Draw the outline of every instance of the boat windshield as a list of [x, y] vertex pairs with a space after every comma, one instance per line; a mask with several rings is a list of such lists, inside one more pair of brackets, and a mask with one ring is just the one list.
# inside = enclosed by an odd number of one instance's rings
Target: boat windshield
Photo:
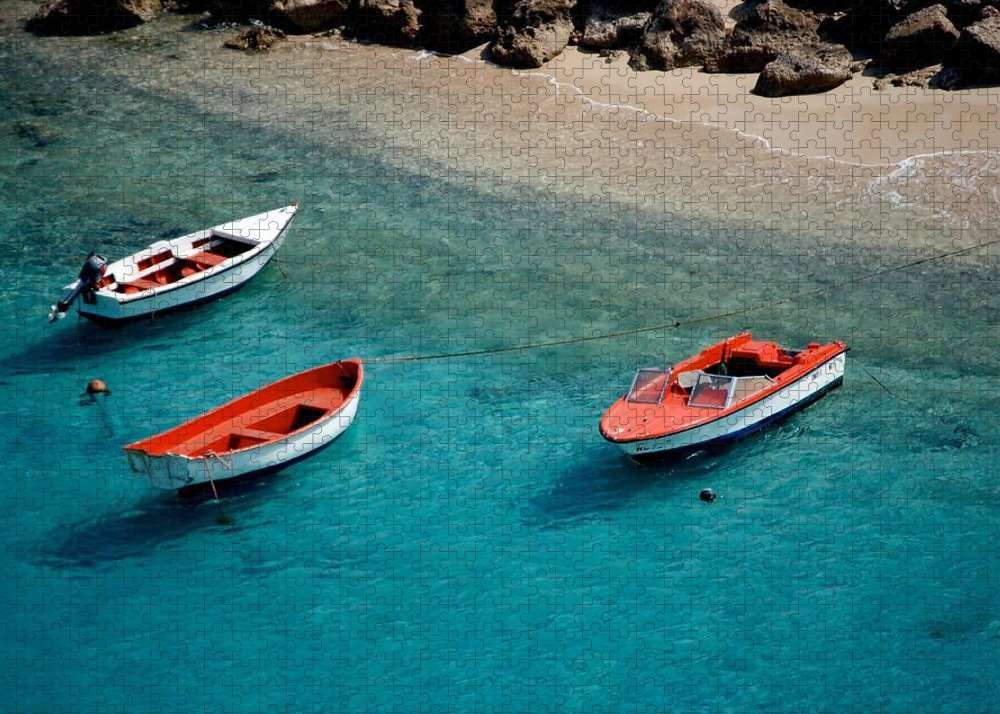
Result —
[[737, 379], [729, 376], [709, 374], [702, 372], [697, 375], [697, 379], [691, 390], [688, 402], [688, 406], [723, 409], [728, 406], [733, 389]]
[[703, 372], [697, 374], [697, 378], [691, 390], [688, 402], [688, 406], [717, 408], [722, 410], [731, 404], [740, 402], [763, 390], [768, 389], [775, 381], [765, 375], [737, 377], [709, 374]]
[[658, 404], [662, 400], [668, 381], [670, 369], [650, 368], [638, 369], [635, 375], [629, 391], [625, 399], [630, 402], [652, 404]]

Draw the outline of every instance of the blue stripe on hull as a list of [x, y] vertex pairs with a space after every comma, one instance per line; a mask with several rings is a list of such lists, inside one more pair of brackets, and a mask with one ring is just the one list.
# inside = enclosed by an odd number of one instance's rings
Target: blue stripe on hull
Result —
[[649, 463], [672, 458], [708, 448], [724, 446], [740, 440], [767, 426], [787, 417], [805, 408], [810, 405], [833, 389], [839, 387], [844, 380], [841, 376], [814, 394], [752, 425], [745, 428], [708, 441], [667, 450], [642, 453], [642, 454], [629, 455], [631, 459], [640, 463]]

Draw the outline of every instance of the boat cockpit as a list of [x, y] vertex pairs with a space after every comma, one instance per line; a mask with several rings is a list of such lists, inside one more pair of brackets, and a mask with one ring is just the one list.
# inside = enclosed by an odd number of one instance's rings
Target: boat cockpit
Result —
[[690, 390], [687, 402], [688, 406], [724, 409], [770, 387], [774, 380], [766, 375], [755, 375], [740, 377], [713, 374], [706, 372], [698, 372], [694, 375], [694, 382]]
[[217, 266], [254, 248], [257, 243], [242, 240], [237, 236], [231, 236], [215, 230], [205, 237], [191, 242], [191, 252], [181, 256], [166, 242], [152, 246], [149, 256], [135, 261], [136, 275], [126, 280], [116, 281], [113, 275], [106, 276], [97, 287], [105, 287], [120, 294], [133, 294], [162, 287]]
[[750, 341], [715, 356], [715, 361], [699, 368], [693, 365], [674, 374], [671, 368], [645, 368], [637, 370], [625, 401], [640, 404], [660, 404], [668, 394], [675, 390], [679, 399], [689, 407], [725, 409], [771, 387], [778, 376], [796, 364], [799, 351], [785, 350], [772, 343]]

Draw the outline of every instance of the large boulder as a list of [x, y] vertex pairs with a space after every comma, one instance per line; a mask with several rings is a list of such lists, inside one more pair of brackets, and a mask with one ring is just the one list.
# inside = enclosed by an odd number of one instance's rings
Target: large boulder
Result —
[[352, 0], [275, 0], [270, 8], [272, 17], [275, 23], [292, 32], [312, 32], [337, 26], [345, 22]]
[[580, 46], [595, 49], [618, 49], [638, 44], [644, 29], [649, 22], [658, 0], [625, 0], [618, 2], [611, 0], [591, 0], [578, 9], [578, 25], [581, 29], [579, 41]]
[[911, 13], [924, 7], [936, 4], [943, 4], [946, 8], [948, 17], [957, 27], [961, 28], [979, 21], [993, 12], [1000, 3], [1000, 0], [912, 0], [908, 8]]
[[633, 51], [630, 64], [638, 70], [653, 69], [666, 70], [687, 66], [701, 65], [719, 53], [725, 42], [725, 22], [717, 6], [707, 0], [663, 0], [656, 9], [644, 30], [639, 46]]
[[843, 13], [825, 19], [820, 31], [824, 38], [866, 52], [881, 53], [886, 35], [890, 29], [914, 13], [935, 4], [942, 4], [946, 9], [948, 18], [959, 29], [983, 19], [995, 6], [1000, 5], [1000, 0], [858, 0]]
[[498, 24], [497, 37], [490, 49], [492, 59], [498, 63], [509, 66], [530, 68], [541, 66], [561, 53], [568, 43], [573, 29], [571, 14], [576, 0], [512, 0], [508, 0], [498, 7]]
[[412, 0], [356, 0], [351, 26], [353, 33], [362, 37], [391, 44], [414, 45], [420, 33], [420, 23], [421, 13]]
[[462, 52], [485, 42], [493, 37], [496, 31], [497, 19], [492, 0], [419, 0], [417, 6], [421, 12], [420, 20], [422, 36], [421, 41], [434, 49], [454, 53]]
[[27, 28], [36, 34], [55, 35], [79, 35], [103, 33], [132, 27], [143, 23], [153, 18], [162, 8], [161, 0], [47, 0], [28, 21]]
[[794, 7], [780, 0], [767, 0], [756, 5], [739, 21], [734, 29], [734, 34], [752, 38], [768, 39], [773, 37], [790, 38], [809, 38], [814, 37], [821, 18], [816, 13]]
[[706, 63], [706, 70], [717, 72], [759, 72], [779, 55], [793, 51], [802, 46], [815, 46], [821, 44], [818, 32], [822, 18], [816, 14], [789, 6], [781, 0], [768, 0], [755, 6], [740, 19], [730, 35], [723, 49]]
[[802, 47], [790, 52], [783, 53], [766, 65], [760, 75], [752, 92], [761, 96], [776, 97], [824, 92], [843, 84], [852, 76], [852, 57], [845, 47], [834, 45], [820, 45], [813, 48]]
[[942, 5], [938, 4], [917, 11], [891, 27], [883, 42], [881, 58], [885, 66], [897, 69], [913, 69], [940, 63], [948, 59], [960, 34], [947, 16], [946, 8]]
[[991, 14], [984, 19], [965, 28], [962, 32], [954, 54], [952, 65], [960, 73], [963, 84], [991, 83], [1000, 81], [1000, 14]]

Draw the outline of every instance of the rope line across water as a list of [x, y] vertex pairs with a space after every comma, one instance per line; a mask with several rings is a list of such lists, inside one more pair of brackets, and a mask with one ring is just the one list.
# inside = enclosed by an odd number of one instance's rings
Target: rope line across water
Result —
[[623, 330], [619, 330], [593, 335], [577, 336], [536, 342], [479, 349], [418, 355], [390, 355], [371, 358], [365, 361], [371, 364], [391, 364], [452, 359], [542, 349], [601, 340], [607, 340], [722, 320], [794, 302], [804, 298], [824, 293], [841, 287], [869, 281], [882, 276], [906, 270], [924, 264], [936, 262], [1000, 244], [1000, 237], [976, 245], [914, 260], [903, 264], [881, 269], [859, 277], [849, 279], [787, 297], [721, 313]]

